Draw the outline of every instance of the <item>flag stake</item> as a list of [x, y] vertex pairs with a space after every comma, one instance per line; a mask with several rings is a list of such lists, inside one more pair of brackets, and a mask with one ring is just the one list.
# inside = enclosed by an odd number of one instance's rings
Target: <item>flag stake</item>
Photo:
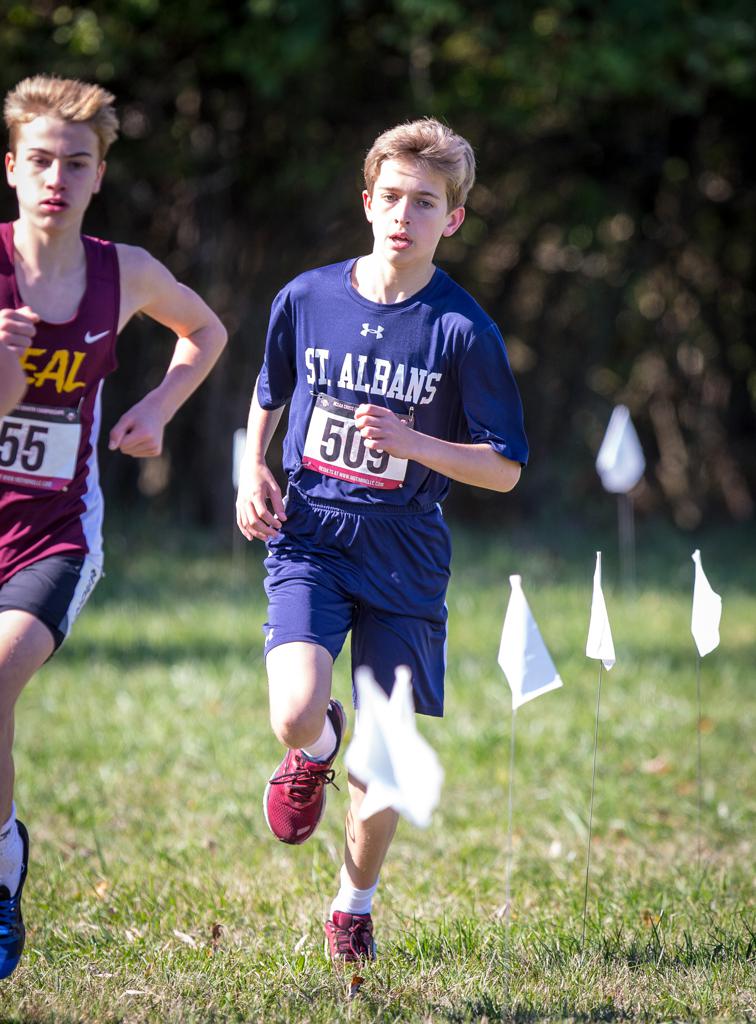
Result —
[[508, 795], [508, 833], [505, 880], [505, 929], [504, 942], [505, 984], [505, 1000], [509, 1001], [510, 962], [511, 952], [511, 938], [510, 934], [511, 922], [510, 908], [511, 898], [511, 875], [513, 855], [513, 807], [515, 748], [515, 723], [516, 709], [513, 705], [511, 724], [510, 755]]
[[701, 655], [697, 652], [696, 665], [697, 713], [697, 871], [700, 875], [702, 854], [702, 741], [701, 737], [702, 715], [701, 684]]
[[[504, 940], [505, 962], [509, 963], [511, 936], [511, 878], [513, 855], [513, 822], [515, 735], [516, 710], [522, 704], [563, 685], [541, 636], [522, 589], [521, 575], [510, 575], [511, 592], [502, 629], [498, 658], [498, 663], [504, 673], [512, 693], [512, 709], [508, 809], [508, 831], [505, 876], [505, 935]], [[508, 996], [509, 977], [507, 969], [505, 976]]]
[[600, 704], [603, 664], [600, 660], [599, 667], [594, 735], [592, 782], [591, 787], [587, 849], [586, 869], [581, 946], [583, 948], [585, 941], [588, 889], [589, 881], [592, 827], [597, 757], [597, 746], [599, 727]]
[[635, 561], [635, 531], [633, 499], [630, 494], [618, 494], [618, 525], [621, 577], [624, 588], [630, 590], [634, 589], [636, 580]]
[[722, 612], [722, 598], [712, 588], [703, 569], [700, 550], [696, 549], [691, 556], [695, 566], [691, 623], [691, 631], [697, 651], [696, 672], [697, 716], [697, 871], [701, 871], [702, 853], [702, 792], [703, 788], [702, 767], [702, 734], [701, 659], [719, 646], [720, 640], [719, 630]]
[[512, 714], [510, 752], [509, 784], [508, 801], [508, 832], [507, 855], [507, 865], [505, 885], [505, 919], [508, 930], [510, 924], [510, 917], [511, 873], [513, 854], [513, 786], [515, 751], [515, 721], [516, 711], [513, 707]]

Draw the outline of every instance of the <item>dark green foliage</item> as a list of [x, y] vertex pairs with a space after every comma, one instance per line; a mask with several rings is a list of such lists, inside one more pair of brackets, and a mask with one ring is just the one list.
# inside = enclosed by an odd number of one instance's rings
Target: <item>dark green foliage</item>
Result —
[[[230, 518], [230, 432], [242, 423], [260, 359], [269, 302], [282, 283], [303, 269], [366, 251], [371, 241], [359, 201], [361, 158], [377, 132], [402, 119], [433, 113], [472, 139], [480, 172], [461, 234], [441, 246], [439, 260], [478, 297], [503, 328], [525, 400], [534, 460], [507, 508], [520, 517], [553, 504], [604, 521], [614, 515], [614, 501], [602, 493], [592, 463], [613, 403], [629, 404], [648, 456], [649, 470], [636, 501], [645, 512], [664, 510], [687, 529], [712, 516], [740, 520], [752, 517], [756, 471], [752, 437], [756, 387], [753, 253], [756, 201], [752, 129], [756, 32], [750, 3], [670, 0], [466, 4], [453, 0], [249, 0], [242, 2], [127, 0], [64, 5], [46, 0], [4, 1], [0, 20], [1, 86], [40, 70], [100, 80], [117, 94], [124, 132], [111, 157], [106, 187], [91, 211], [87, 230], [148, 247], [219, 309], [233, 336], [222, 365], [170, 430], [167, 473], [109, 456], [103, 470], [108, 491], [132, 503], [138, 481], [142, 492], [178, 509], [185, 520], [224, 523]], [[106, 424], [161, 374], [170, 343], [157, 328], [139, 322], [123, 336], [120, 373], [109, 392]], [[490, 516], [492, 499], [476, 492], [471, 509]], [[12, 195], [6, 195], [0, 210], [12, 217]]]

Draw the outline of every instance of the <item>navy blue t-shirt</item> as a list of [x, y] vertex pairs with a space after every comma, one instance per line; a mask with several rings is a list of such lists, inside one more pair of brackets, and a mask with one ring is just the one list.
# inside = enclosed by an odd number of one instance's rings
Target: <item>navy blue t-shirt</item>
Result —
[[[393, 464], [382, 466], [389, 457], [365, 450], [351, 419], [351, 408], [367, 402], [385, 407], [412, 420], [417, 431], [457, 443], [486, 443], [510, 460], [526, 464], [528, 455], [521, 402], [499, 329], [469, 294], [439, 268], [422, 291], [396, 304], [378, 304], [361, 296], [351, 283], [352, 260], [306, 272], [281, 289], [272, 306], [263, 367], [258, 378], [257, 397], [262, 409], [274, 410], [290, 401], [288, 428], [284, 444], [284, 468], [291, 484], [310, 498], [369, 504], [390, 504], [417, 510], [444, 499], [451, 485], [448, 478], [410, 460], [398, 475]], [[384, 483], [380, 474], [402, 480]]]

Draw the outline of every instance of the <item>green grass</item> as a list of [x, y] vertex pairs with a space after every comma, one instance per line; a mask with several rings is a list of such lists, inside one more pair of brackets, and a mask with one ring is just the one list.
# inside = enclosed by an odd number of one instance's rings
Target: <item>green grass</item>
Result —
[[[425, 832], [403, 822], [386, 864], [374, 910], [380, 955], [354, 1000], [347, 999], [351, 975], [333, 971], [322, 954], [322, 923], [340, 867], [345, 789], [330, 792], [328, 812], [317, 835], [303, 848], [284, 847], [269, 836], [261, 811], [261, 789], [281, 753], [269, 730], [261, 647], [264, 612], [260, 547], [235, 564], [194, 537], [164, 533], [159, 546], [113, 530], [107, 574], [65, 648], [26, 689], [17, 713], [17, 804], [32, 836], [32, 858], [24, 905], [29, 937], [22, 966], [0, 992], [0, 1020], [29, 1022], [380, 1021], [753, 1019], [756, 945], [752, 904], [754, 703], [756, 595], [746, 589], [754, 554], [725, 533], [695, 540], [666, 534], [639, 539], [638, 588], [633, 595], [605, 586], [619, 664], [604, 676], [586, 944], [580, 944], [597, 670], [584, 656], [594, 551], [585, 537], [562, 540], [569, 555], [495, 532], [486, 548], [474, 534], [457, 531], [450, 613], [447, 717], [418, 723], [446, 768], [442, 804]], [[523, 707], [517, 716], [511, 930], [504, 923], [510, 698], [495, 659], [511, 573], [516, 571], [566, 686]], [[703, 867], [697, 871], [695, 653], [689, 631], [693, 546], [700, 544], [711, 583], [725, 597], [721, 647], [702, 662], [704, 731]], [[337, 662], [335, 694], [349, 701], [348, 658]], [[605, 582], [612, 579], [612, 559], [605, 558]]]

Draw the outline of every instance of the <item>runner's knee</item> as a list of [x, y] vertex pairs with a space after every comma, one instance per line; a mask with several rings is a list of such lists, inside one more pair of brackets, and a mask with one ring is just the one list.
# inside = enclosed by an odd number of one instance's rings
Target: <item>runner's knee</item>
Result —
[[270, 719], [273, 732], [282, 743], [290, 748], [297, 748], [305, 746], [317, 740], [323, 730], [325, 719], [325, 708], [311, 704], [303, 707], [294, 706], [284, 707], [277, 707], [271, 706]]
[[274, 649], [267, 655], [266, 664], [269, 678], [270, 720], [273, 732], [282, 743], [291, 748], [298, 748], [314, 742], [320, 736], [323, 729], [331, 690], [332, 661], [328, 652], [318, 646], [309, 644], [291, 644]]

